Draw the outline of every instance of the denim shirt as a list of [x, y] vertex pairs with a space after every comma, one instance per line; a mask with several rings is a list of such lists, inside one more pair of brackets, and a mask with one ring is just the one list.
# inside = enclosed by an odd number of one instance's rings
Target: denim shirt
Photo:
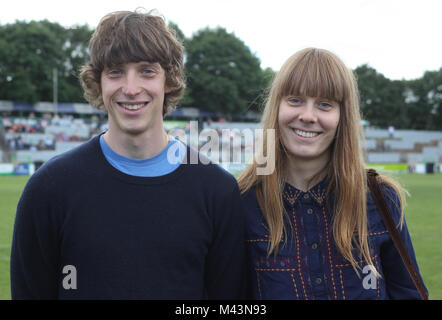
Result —
[[[277, 255], [272, 254], [268, 256], [269, 234], [265, 220], [257, 201], [255, 187], [243, 195], [243, 201], [246, 217], [246, 240], [248, 256], [248, 274], [250, 289], [250, 298], [257, 299], [419, 299], [420, 297], [388, 233], [371, 195], [367, 194], [368, 236], [371, 259], [376, 269], [382, 276], [377, 278], [366, 261], [354, 249], [354, 256], [359, 268], [359, 277], [350, 263], [338, 250], [333, 237], [332, 214], [331, 206], [327, 206], [327, 182], [326, 178], [305, 193], [286, 183], [283, 195], [284, 205], [287, 213], [286, 226], [287, 240], [281, 241]], [[392, 187], [381, 185], [394, 220], [398, 223], [401, 215], [399, 197]], [[416, 258], [405, 220], [400, 233], [416, 269], [417, 267]]]

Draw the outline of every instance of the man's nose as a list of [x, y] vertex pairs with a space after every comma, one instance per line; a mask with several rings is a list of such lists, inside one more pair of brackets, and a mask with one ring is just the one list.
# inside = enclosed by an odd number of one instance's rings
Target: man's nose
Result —
[[125, 82], [122, 89], [123, 94], [128, 95], [126, 96], [132, 97], [138, 95], [141, 91], [142, 90], [137, 73], [133, 71], [130, 71], [126, 73]]

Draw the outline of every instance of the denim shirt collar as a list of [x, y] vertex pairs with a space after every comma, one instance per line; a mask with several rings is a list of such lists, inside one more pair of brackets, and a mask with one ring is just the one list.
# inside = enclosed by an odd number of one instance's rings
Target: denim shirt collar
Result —
[[292, 207], [297, 200], [303, 202], [311, 202], [310, 198], [319, 205], [324, 205], [326, 201], [326, 195], [327, 191], [328, 183], [327, 177], [323, 179], [307, 191], [305, 192], [298, 189], [286, 181], [284, 185], [283, 196], [284, 201]]

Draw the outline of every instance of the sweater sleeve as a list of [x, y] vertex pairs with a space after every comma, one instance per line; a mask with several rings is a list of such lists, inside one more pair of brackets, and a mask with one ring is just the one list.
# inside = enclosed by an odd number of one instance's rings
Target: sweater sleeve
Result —
[[234, 180], [229, 190], [222, 195], [221, 194], [216, 197], [215, 204], [214, 224], [213, 225], [214, 231], [213, 242], [210, 248], [206, 262], [206, 269], [205, 280], [208, 299], [243, 299], [245, 292], [245, 258], [243, 210], [238, 186], [235, 180]]
[[[420, 295], [415, 287], [413, 282], [391, 238], [382, 246], [381, 253], [381, 260], [383, 267], [388, 295], [392, 299], [420, 299]], [[390, 187], [384, 187], [384, 193], [391, 213], [396, 225], [399, 224], [401, 214], [399, 197], [395, 191]], [[420, 275], [412, 242], [404, 216], [402, 228], [399, 227], [399, 231], [401, 238], [416, 269], [422, 279], [421, 275]]]
[[41, 167], [29, 180], [20, 198], [17, 208], [13, 233], [10, 268], [11, 292], [12, 299], [56, 299], [58, 290], [58, 266], [57, 266], [59, 242], [53, 217], [55, 196], [51, 193], [51, 182], [44, 173]]

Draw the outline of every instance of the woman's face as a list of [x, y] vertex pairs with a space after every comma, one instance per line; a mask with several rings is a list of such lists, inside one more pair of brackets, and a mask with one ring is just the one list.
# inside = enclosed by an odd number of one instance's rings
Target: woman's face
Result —
[[287, 96], [282, 98], [279, 108], [278, 121], [282, 142], [289, 155], [289, 159], [295, 159], [298, 161], [308, 161], [317, 160], [324, 164], [329, 160], [329, 150], [335, 136], [340, 117], [340, 105], [335, 101], [318, 97], [301, 96]]

